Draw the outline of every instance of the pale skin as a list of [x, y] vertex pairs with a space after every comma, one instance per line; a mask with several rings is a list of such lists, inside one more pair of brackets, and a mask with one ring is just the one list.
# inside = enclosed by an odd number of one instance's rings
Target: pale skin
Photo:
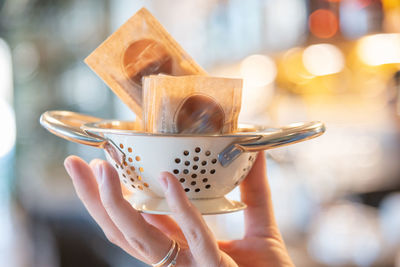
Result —
[[78, 196], [90, 214], [101, 228], [109, 241], [118, 246], [134, 257], [148, 264], [152, 264], [161, 260], [167, 253], [171, 245], [172, 239], [176, 240], [181, 247], [176, 266], [212, 266], [228, 267], [241, 266], [246, 267], [271, 266], [275, 267], [284, 266], [294, 266], [289, 256], [274, 217], [270, 191], [267, 179], [265, 157], [263, 153], [259, 153], [252, 169], [245, 180], [240, 184], [241, 199], [248, 206], [244, 212], [245, 226], [243, 240], [217, 241], [210, 230], [199, 212], [188, 199], [180, 183], [171, 173], [165, 172], [161, 173], [159, 181], [164, 189], [166, 199], [172, 212], [172, 216], [143, 214], [136, 211], [123, 197], [121, 187], [117, 173], [113, 167], [105, 161], [96, 159], [89, 164], [75, 156], [68, 157], [64, 163]]

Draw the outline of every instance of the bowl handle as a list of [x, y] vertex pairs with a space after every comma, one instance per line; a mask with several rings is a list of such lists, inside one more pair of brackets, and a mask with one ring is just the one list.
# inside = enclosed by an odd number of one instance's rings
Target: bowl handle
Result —
[[249, 140], [236, 142], [230, 145], [221, 152], [218, 156], [218, 158], [222, 166], [226, 167], [242, 153], [245, 152], [254, 152], [283, 146], [304, 141], [310, 139], [320, 136], [325, 132], [325, 125], [321, 122], [315, 121], [317, 122], [310, 122], [296, 123], [275, 129], [272, 131], [261, 132], [261, 135], [255, 138]]
[[64, 139], [78, 143], [96, 147], [105, 149], [108, 153], [117, 163], [121, 164], [125, 161], [125, 156], [123, 152], [110, 140], [94, 134], [86, 132], [80, 128], [83, 124], [99, 121], [103, 119], [68, 111], [45, 111], [40, 118], [40, 124], [50, 132]]

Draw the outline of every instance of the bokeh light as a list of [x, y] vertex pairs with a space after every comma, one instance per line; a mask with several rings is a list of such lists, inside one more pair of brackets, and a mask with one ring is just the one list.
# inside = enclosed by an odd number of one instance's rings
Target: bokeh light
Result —
[[315, 44], [317, 45], [312, 45], [306, 48], [303, 53], [303, 61], [304, 65], [309, 72], [314, 75], [319, 76], [327, 75], [337, 73], [343, 69], [345, 60], [342, 52], [336, 46], [329, 44]]
[[364, 37], [359, 41], [357, 50], [359, 58], [366, 64], [372, 66], [376, 66], [385, 64], [400, 63], [400, 34], [377, 34]]
[[11, 107], [7, 102], [0, 98], [0, 121], [2, 125], [2, 129], [0, 132], [0, 158], [4, 156], [11, 151], [15, 144], [16, 138], [16, 125], [14, 112]]
[[273, 60], [267, 56], [263, 55], [251, 55], [243, 60], [240, 67], [240, 71], [241, 75], [244, 80], [244, 82], [251, 86], [264, 86], [273, 82], [276, 76], [277, 72], [276, 66]]
[[309, 20], [309, 24], [310, 30], [316, 37], [323, 38], [330, 38], [334, 36], [338, 30], [338, 26], [339, 24], [337, 16], [331, 11], [326, 9], [319, 9], [315, 11], [310, 15]]

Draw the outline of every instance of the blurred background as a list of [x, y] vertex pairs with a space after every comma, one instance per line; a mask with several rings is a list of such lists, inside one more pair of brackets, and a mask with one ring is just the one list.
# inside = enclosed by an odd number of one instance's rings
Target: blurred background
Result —
[[[155, 15], [172, 35], [210, 74], [244, 78], [244, 85], [241, 121], [270, 125], [280, 125], [297, 121], [320, 120], [326, 123], [327, 133], [314, 140], [267, 152], [269, 176], [277, 219], [295, 266], [400, 266], [400, 0], [198, 0], [194, 1], [130, 0], [0, 0], [0, 266], [78, 266], [145, 266], [108, 242], [78, 200], [63, 166], [63, 159], [70, 154], [76, 154], [87, 160], [103, 156], [102, 151], [62, 140], [41, 128], [38, 121], [41, 112], [53, 109], [66, 109], [106, 118], [131, 119], [135, 116], [124, 105], [83, 62], [84, 58], [143, 5]], [[240, 213], [207, 217], [207, 222], [220, 239], [241, 238], [244, 214]], [[239, 199], [239, 192], [233, 191], [230, 197]]]

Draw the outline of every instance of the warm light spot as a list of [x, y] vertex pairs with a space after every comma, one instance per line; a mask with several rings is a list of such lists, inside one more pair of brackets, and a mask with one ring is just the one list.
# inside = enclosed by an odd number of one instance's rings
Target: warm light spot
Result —
[[120, 144], [120, 148], [123, 149], [124, 147], [124, 145], [122, 144]]
[[307, 70], [309, 72], [314, 75], [319, 76], [327, 75], [337, 73], [341, 71], [344, 67], [345, 60], [343, 55], [341, 51], [335, 46], [330, 44], [315, 44], [317, 45], [312, 45], [306, 48], [303, 53], [303, 63]]
[[364, 37], [359, 42], [357, 50], [359, 56], [364, 63], [368, 65], [375, 66], [386, 64], [400, 63], [400, 34], [377, 34]]
[[129, 176], [130, 174], [132, 173], [128, 170], [126, 171]]
[[140, 182], [142, 179], [142, 177], [141, 176], [137, 176], [137, 178]]
[[150, 186], [146, 183], [142, 184], [146, 187], [148, 187]]
[[128, 165], [126, 161], [123, 162], [124, 166], [127, 166]]
[[137, 156], [135, 157], [136, 161], [140, 161], [141, 160], [140, 156]]
[[334, 36], [338, 30], [338, 19], [336, 15], [331, 11], [326, 9], [318, 9], [311, 14], [309, 18], [309, 23], [310, 31], [316, 36], [320, 38], [329, 38]]
[[139, 169], [140, 172], [143, 172], [144, 170], [141, 166]]
[[135, 171], [135, 167], [133, 166], [130, 167], [131, 171]]
[[129, 162], [132, 162], [133, 160], [130, 156], [128, 159]]
[[139, 188], [137, 189], [143, 190], [143, 187], [140, 185], [136, 186]]
[[130, 147], [128, 147], [128, 152], [132, 153], [130, 152], [132, 152], [132, 148]]
[[249, 86], [260, 87], [264, 86], [273, 82], [276, 76], [277, 72], [275, 63], [272, 59], [267, 56], [263, 55], [251, 55], [243, 60], [240, 66], [240, 72], [245, 84]]

